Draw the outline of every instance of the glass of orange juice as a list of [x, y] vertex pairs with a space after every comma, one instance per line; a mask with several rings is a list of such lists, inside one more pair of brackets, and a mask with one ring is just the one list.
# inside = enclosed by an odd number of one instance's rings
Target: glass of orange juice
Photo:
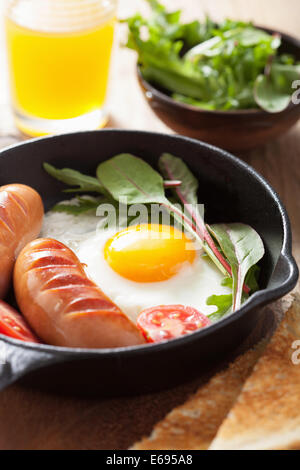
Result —
[[105, 106], [116, 15], [117, 0], [6, 0], [5, 21], [12, 102], [16, 123], [21, 131], [32, 136], [43, 135], [70, 131], [101, 128], [107, 121], [107, 114]]

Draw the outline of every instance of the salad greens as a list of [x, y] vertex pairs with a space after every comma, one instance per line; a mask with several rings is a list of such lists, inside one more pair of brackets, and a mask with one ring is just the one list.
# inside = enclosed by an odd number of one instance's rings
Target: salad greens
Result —
[[198, 203], [198, 181], [187, 166], [181, 159], [165, 152], [159, 159], [160, 174], [142, 159], [130, 154], [124, 153], [116, 156], [98, 165], [96, 178], [82, 174], [77, 171], [65, 168], [61, 170], [45, 163], [44, 168], [51, 176], [71, 186], [78, 185], [78, 190], [71, 189], [66, 191], [88, 192], [97, 193], [97, 197], [91, 196], [78, 196], [75, 204], [61, 203], [54, 206], [53, 210], [76, 215], [96, 209], [101, 203], [111, 202], [117, 210], [119, 203], [129, 206], [136, 204], [144, 204], [150, 211], [150, 204], [155, 203], [171, 214], [175, 221], [188, 231], [199, 244], [225, 277], [222, 284], [231, 288], [232, 294], [217, 296], [212, 296], [207, 299], [207, 304], [216, 306], [217, 310], [211, 316], [212, 321], [217, 320], [230, 312], [238, 310], [249, 295], [258, 289], [257, 279], [259, 272], [257, 264], [264, 255], [264, 248], [262, 240], [255, 230], [247, 225], [238, 223], [206, 225]]
[[232, 224], [221, 224], [213, 225], [208, 228], [218, 242], [223, 252], [227, 258], [231, 266], [233, 283], [232, 289], [233, 295], [233, 309], [236, 310], [241, 307], [243, 287], [246, 276], [250, 269], [257, 264], [264, 254], [264, 248], [262, 240], [255, 230], [247, 225], [237, 223]]
[[269, 112], [279, 112], [287, 107], [293, 93], [292, 85], [293, 81], [300, 78], [300, 66], [291, 55], [280, 54], [281, 36], [271, 35], [254, 27], [251, 23], [229, 20], [217, 25], [209, 17], [202, 23], [196, 20], [190, 23], [181, 23], [181, 11], [169, 12], [156, 0], [147, 0], [152, 9], [152, 16], [148, 19], [136, 14], [126, 20], [129, 30], [127, 46], [138, 52], [138, 59], [143, 77], [148, 81], [168, 92], [175, 100], [205, 109], [214, 110], [225, 110], [248, 109], [259, 107]]

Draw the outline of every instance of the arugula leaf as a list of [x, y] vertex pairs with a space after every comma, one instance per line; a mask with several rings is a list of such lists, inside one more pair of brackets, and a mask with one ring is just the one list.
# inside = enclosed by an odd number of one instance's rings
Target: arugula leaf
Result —
[[256, 80], [255, 84], [254, 93], [256, 101], [262, 109], [271, 113], [282, 112], [289, 104], [291, 100], [292, 90], [292, 82], [300, 78], [300, 66], [287, 65], [281, 64], [273, 64], [270, 73], [267, 75], [259, 75]]
[[191, 106], [195, 106], [200, 108], [204, 110], [215, 110], [216, 108], [214, 103], [210, 102], [205, 102], [189, 97], [182, 95], [178, 93], [176, 93], [171, 96], [177, 101]]
[[260, 267], [256, 265], [253, 265], [248, 272], [246, 276], [245, 282], [246, 284], [250, 289], [251, 293], [253, 293], [259, 290], [258, 280], [260, 272]]
[[102, 186], [106, 188], [115, 200], [119, 200], [126, 197], [128, 204], [151, 203], [162, 203], [166, 201], [164, 187], [164, 182], [162, 176], [143, 160], [130, 154], [120, 154], [100, 164], [97, 169], [97, 176]]
[[159, 65], [151, 65], [149, 60], [148, 65], [141, 67], [142, 75], [146, 81], [156, 84], [172, 92], [189, 96], [196, 99], [202, 100], [206, 99], [205, 79], [201, 72], [190, 66], [185, 66], [179, 73], [175, 68], [176, 63], [174, 62], [168, 66], [168, 63], [162, 59], [162, 63]]
[[168, 12], [165, 6], [160, 3], [156, 0], [147, 0], [151, 7], [153, 12], [152, 18], [144, 23], [149, 27], [149, 33], [151, 38], [159, 37], [163, 37], [175, 40], [176, 39], [183, 40], [187, 47], [191, 47], [204, 41], [209, 38], [216, 25], [209, 17], [206, 17], [204, 22], [202, 23], [196, 20], [189, 23], [184, 24], [180, 22], [181, 16], [181, 11], [179, 10], [172, 12]]
[[[270, 41], [270, 35], [264, 31], [258, 29], [251, 26], [251, 27], [246, 26], [239, 32], [236, 34], [235, 38], [242, 46], [246, 47], [250, 47], [258, 45], [262, 43], [268, 44]], [[281, 43], [280, 37], [277, 37], [277, 40], [273, 39], [272, 46], [274, 49], [279, 47]]]
[[[246, 298], [251, 291], [251, 294], [259, 290], [258, 280], [260, 272], [260, 267], [256, 264], [250, 268], [247, 275], [245, 279], [245, 285], [249, 288], [249, 293], [244, 291], [243, 296]], [[232, 289], [233, 285], [233, 281], [232, 277], [225, 277], [222, 282], [221, 285], [226, 287], [230, 287]]]
[[164, 5], [163, 5], [159, 2], [156, 0], [147, 0], [153, 10], [154, 11], [160, 14], [161, 14], [165, 13], [166, 9]]
[[213, 295], [208, 298], [206, 302], [207, 305], [212, 306], [216, 306], [217, 308], [216, 312], [213, 313], [207, 316], [213, 321], [217, 321], [221, 319], [221, 318], [232, 311], [232, 294], [227, 294], [225, 295]]
[[64, 191], [67, 192], [98, 192], [104, 195], [104, 189], [100, 182], [95, 178], [81, 173], [75, 170], [67, 168], [62, 169], [58, 169], [48, 163], [44, 163], [43, 166], [44, 170], [50, 175], [59, 181], [71, 186], [77, 185], [77, 187]]
[[154, 13], [152, 19], [150, 20], [151, 32], [152, 36], [156, 32], [158, 36], [163, 29], [165, 37], [174, 39], [181, 35], [181, 30], [182, 28], [180, 22], [181, 11], [179, 10], [172, 12], [167, 12], [166, 8], [156, 0], [147, 0], [151, 7]]
[[56, 212], [62, 212], [74, 215], [80, 215], [87, 212], [92, 211], [96, 211], [96, 210], [100, 204], [106, 201], [102, 198], [84, 198], [78, 197], [75, 202], [66, 203], [62, 202], [57, 204], [53, 207], [52, 207], [51, 211]]
[[276, 113], [284, 111], [288, 106], [291, 100], [291, 95], [285, 91], [277, 88], [270, 78], [264, 75], [257, 76], [257, 79], [255, 85], [255, 95], [256, 101], [262, 109], [268, 112], [272, 113]]
[[179, 190], [187, 204], [198, 205], [198, 200], [197, 193], [199, 184], [197, 179], [189, 169], [183, 160], [168, 153], [163, 153], [159, 160], [159, 168], [163, 176], [172, 180], [177, 180], [181, 181], [180, 187], [174, 189], [177, 196]]
[[[207, 316], [213, 321], [217, 321], [227, 314], [232, 312], [232, 294], [224, 295], [213, 295], [208, 298], [206, 302], [207, 305], [213, 305], [217, 307], [217, 311]], [[259, 288], [258, 282], [258, 278], [260, 271], [259, 266], [255, 265], [250, 268], [247, 274], [245, 279], [245, 283], [249, 288], [251, 293], [256, 292]], [[220, 285], [233, 289], [233, 278], [225, 277]], [[248, 299], [249, 295], [243, 292], [242, 299], [243, 302]]]
[[260, 259], [264, 256], [264, 248], [263, 243], [260, 237], [254, 229], [247, 225], [238, 223], [234, 223], [232, 224], [216, 224], [209, 227], [209, 230], [218, 242], [223, 252], [230, 263], [232, 271], [233, 283], [233, 309], [234, 311], [240, 308], [242, 300], [243, 287], [246, 276], [252, 266], [256, 265]]
[[222, 286], [229, 287], [232, 289], [233, 285], [233, 279], [231, 277], [227, 277], [225, 278], [224, 278], [221, 284]]
[[185, 56], [186, 59], [194, 61], [195, 59], [199, 59], [202, 55], [207, 55], [208, 57], [216, 54], [214, 51], [212, 54], [212, 50], [217, 51], [217, 53], [220, 53], [219, 49], [215, 49], [222, 41], [222, 40], [219, 36], [215, 36], [199, 44], [188, 51]]
[[182, 34], [181, 38], [184, 42], [186, 48], [189, 49], [200, 43], [205, 41], [211, 37], [213, 33], [217, 26], [215, 22], [213, 22], [207, 15], [203, 24], [196, 20], [182, 25]]
[[283, 87], [287, 90], [291, 88], [292, 82], [300, 78], [300, 64], [296, 65], [288, 64], [284, 64], [276, 62], [273, 62], [271, 68], [270, 73], [277, 85]]

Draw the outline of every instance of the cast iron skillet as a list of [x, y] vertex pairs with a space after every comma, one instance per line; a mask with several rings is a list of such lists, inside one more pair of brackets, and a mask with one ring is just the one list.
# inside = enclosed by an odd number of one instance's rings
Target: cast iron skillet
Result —
[[[224, 151], [188, 138], [146, 132], [115, 130], [84, 132], [39, 139], [16, 145], [0, 152], [0, 184], [23, 183], [34, 187], [42, 196], [46, 210], [66, 196], [60, 192], [64, 186], [47, 175], [42, 168], [42, 163], [46, 161], [60, 167], [69, 167], [94, 174], [98, 163], [121, 152], [131, 152], [155, 166], [158, 158], [162, 152], [170, 152], [184, 159], [200, 181], [199, 200], [205, 202], [207, 222], [245, 222], [254, 227], [264, 239], [266, 254], [261, 264], [260, 291], [254, 295], [239, 311], [208, 328], [173, 341], [140, 347], [99, 350], [71, 349], [46, 345], [30, 345], [0, 335], [1, 356], [6, 355], [6, 363], [0, 367], [0, 389], [21, 378], [24, 383], [60, 393], [111, 395], [134, 394], [162, 389], [190, 379], [212, 363], [224, 359], [227, 354], [238, 346], [253, 329], [261, 313], [260, 307], [286, 294], [295, 286], [298, 275], [297, 267], [291, 253], [291, 233], [289, 220], [285, 210], [277, 195], [264, 179], [249, 166]], [[13, 296], [9, 300], [13, 304]]]

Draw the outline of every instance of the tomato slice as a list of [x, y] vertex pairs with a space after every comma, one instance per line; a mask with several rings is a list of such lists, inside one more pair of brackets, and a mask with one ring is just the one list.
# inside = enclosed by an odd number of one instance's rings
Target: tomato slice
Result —
[[0, 333], [9, 337], [27, 342], [39, 343], [39, 341], [35, 335], [31, 331], [27, 324], [21, 315], [13, 308], [4, 302], [0, 300]]
[[203, 314], [191, 307], [180, 305], [164, 305], [146, 309], [140, 313], [137, 319], [137, 325], [148, 342], [159, 342], [164, 340], [168, 340], [179, 337], [210, 325], [211, 321]]

